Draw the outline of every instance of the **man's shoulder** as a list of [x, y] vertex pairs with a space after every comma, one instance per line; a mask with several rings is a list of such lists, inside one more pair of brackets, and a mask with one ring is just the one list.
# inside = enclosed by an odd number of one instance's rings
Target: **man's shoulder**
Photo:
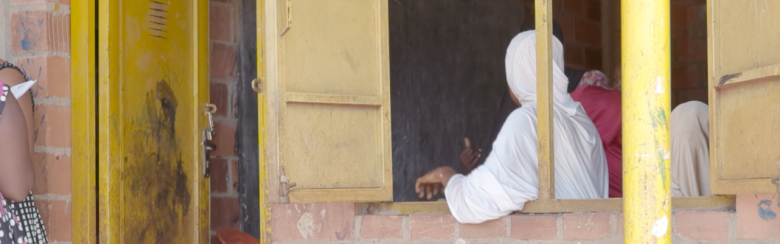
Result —
[[518, 128], [528, 127], [535, 126], [536, 122], [536, 106], [522, 106], [512, 111], [509, 115], [506, 120], [505, 125], [511, 125], [511, 127]]

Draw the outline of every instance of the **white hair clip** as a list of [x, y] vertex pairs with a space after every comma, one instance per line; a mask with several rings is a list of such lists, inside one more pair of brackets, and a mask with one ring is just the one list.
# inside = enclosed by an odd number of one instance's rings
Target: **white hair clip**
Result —
[[15, 98], [18, 99], [28, 91], [37, 81], [38, 80], [30, 80], [25, 82], [15, 85], [11, 87], [11, 91]]

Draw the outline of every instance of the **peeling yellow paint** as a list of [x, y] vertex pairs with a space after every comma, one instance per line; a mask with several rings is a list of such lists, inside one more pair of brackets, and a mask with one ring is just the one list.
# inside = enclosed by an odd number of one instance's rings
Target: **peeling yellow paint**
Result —
[[99, 214], [98, 234], [100, 243], [209, 243], [208, 182], [202, 177], [200, 131], [207, 124], [201, 108], [208, 98], [208, 32], [207, 1], [104, 1], [99, 2], [100, 13], [98, 50], [100, 62], [98, 122], [99, 176]]
[[670, 161], [668, 157], [670, 150], [670, 52], [670, 2], [662, 0], [621, 1], [622, 34], [623, 86], [622, 92], [623, 102], [622, 106], [623, 136], [623, 167], [624, 171], [623, 188], [625, 223], [624, 243], [671, 243], [671, 238], [668, 220], [671, 216]]

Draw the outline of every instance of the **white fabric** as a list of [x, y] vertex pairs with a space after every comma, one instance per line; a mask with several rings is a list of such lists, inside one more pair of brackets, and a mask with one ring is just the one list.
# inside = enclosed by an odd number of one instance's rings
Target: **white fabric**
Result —
[[708, 106], [702, 102], [692, 101], [677, 106], [671, 114], [671, 170], [670, 168], [672, 178], [671, 189], [673, 197], [685, 197], [710, 196], [710, 176], [709, 153]]
[[[537, 100], [536, 91], [537, 88], [536, 77], [537, 70], [536, 59], [535, 31], [528, 31], [518, 34], [510, 43], [505, 60], [506, 73], [509, 86], [513, 94], [522, 105], [533, 103], [535, 104]], [[553, 55], [552, 69], [553, 79], [553, 101], [555, 108], [563, 110], [569, 115], [573, 115], [581, 105], [577, 102], [573, 100], [567, 91], [568, 83], [568, 79], [564, 72], [563, 46], [554, 36], [552, 41]]]
[[[479, 223], [506, 215], [514, 211], [521, 210], [526, 202], [536, 200], [538, 196], [538, 160], [536, 127], [537, 123], [535, 93], [535, 68], [520, 67], [535, 63], [535, 35], [532, 30], [518, 34], [512, 41], [507, 52], [507, 72], [508, 82], [513, 92], [522, 102], [522, 106], [511, 113], [502, 127], [484, 164], [478, 167], [467, 176], [458, 174], [452, 177], [444, 190], [451, 213], [460, 223]], [[608, 198], [608, 176], [606, 160], [598, 132], [579, 103], [573, 101], [565, 91], [566, 77], [555, 75], [554, 81], [556, 89], [553, 113], [554, 121], [555, 198], [563, 199]], [[563, 50], [559, 41], [555, 40], [553, 54], [558, 63], [562, 63]], [[555, 65], [556, 73], [562, 73], [562, 65]], [[563, 95], [556, 90], [563, 84]]]
[[13, 86], [12, 88], [11, 86], [11, 91], [15, 98], [18, 99], [28, 91], [37, 81], [38, 80], [31, 80]]

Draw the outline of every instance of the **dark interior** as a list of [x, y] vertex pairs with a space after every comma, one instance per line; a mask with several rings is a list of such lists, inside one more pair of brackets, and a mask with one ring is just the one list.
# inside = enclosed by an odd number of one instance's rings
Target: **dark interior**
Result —
[[461, 171], [457, 155], [464, 149], [463, 137], [469, 137], [473, 145], [483, 148], [482, 161], [492, 146], [489, 140], [502, 96], [507, 90], [504, 63], [506, 48], [513, 37], [522, 30], [532, 28], [532, 24], [524, 23], [526, 13], [522, 1], [512, 0], [473, 1], [432, 0], [393, 0], [389, 2], [390, 62], [392, 130], [394, 201], [421, 201], [414, 192], [414, 182], [420, 176], [437, 167], [447, 165]]

